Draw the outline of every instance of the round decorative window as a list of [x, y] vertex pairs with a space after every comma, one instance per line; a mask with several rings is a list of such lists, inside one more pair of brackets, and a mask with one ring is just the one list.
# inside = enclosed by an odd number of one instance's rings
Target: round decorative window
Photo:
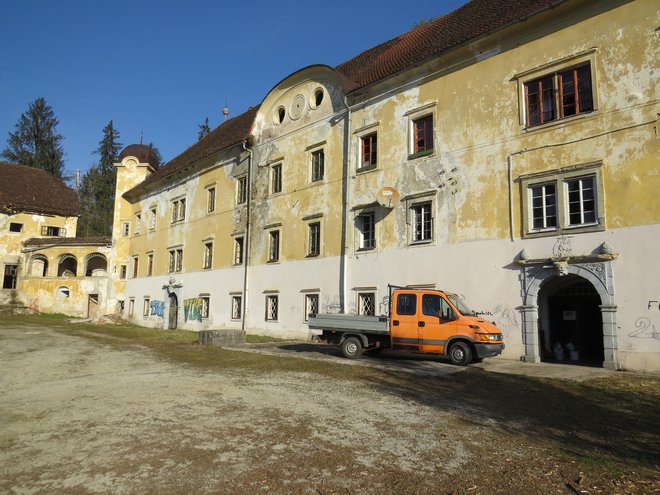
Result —
[[296, 120], [302, 115], [306, 102], [305, 98], [301, 93], [294, 98], [289, 111], [291, 119]]

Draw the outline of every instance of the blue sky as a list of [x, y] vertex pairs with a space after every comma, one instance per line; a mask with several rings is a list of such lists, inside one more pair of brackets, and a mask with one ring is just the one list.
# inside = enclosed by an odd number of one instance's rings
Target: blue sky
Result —
[[8, 136], [31, 101], [43, 96], [60, 120], [59, 131], [64, 136], [66, 171], [85, 170], [96, 160], [92, 154], [102, 136], [102, 129], [109, 120], [113, 120], [124, 145], [139, 142], [142, 131], [145, 143], [155, 142], [166, 160], [172, 159], [196, 141], [199, 124], [208, 116], [212, 129], [220, 124], [226, 97], [233, 117], [261, 101], [274, 85], [289, 74], [305, 66], [318, 63], [334, 66], [409, 29], [415, 22], [445, 14], [463, 4], [466, 0], [421, 0], [414, 3], [391, 0], [361, 2], [342, 0], [320, 3], [299, 0], [242, 2], [202, 0], [159, 1], [127, 0], [100, 1], [88, 0], [0, 0], [0, 149], [5, 149]]

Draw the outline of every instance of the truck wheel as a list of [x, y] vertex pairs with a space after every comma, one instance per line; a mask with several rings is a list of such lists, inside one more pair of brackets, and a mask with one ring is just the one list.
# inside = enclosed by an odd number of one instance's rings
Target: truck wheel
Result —
[[345, 357], [349, 359], [354, 359], [358, 358], [362, 355], [363, 349], [362, 344], [357, 337], [347, 337], [343, 342], [341, 346], [342, 352]]
[[449, 356], [451, 363], [455, 365], [464, 366], [472, 362], [472, 351], [469, 345], [463, 342], [457, 342], [451, 346], [449, 350]]

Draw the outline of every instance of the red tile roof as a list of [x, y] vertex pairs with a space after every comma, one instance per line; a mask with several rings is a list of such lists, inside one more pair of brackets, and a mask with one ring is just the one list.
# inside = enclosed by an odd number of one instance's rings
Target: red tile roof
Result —
[[67, 187], [62, 181], [46, 171], [37, 168], [0, 162], [0, 213], [13, 214], [21, 212], [65, 216], [78, 216], [80, 212], [78, 197], [75, 191]]
[[182, 169], [219, 151], [240, 143], [248, 138], [259, 107], [255, 106], [242, 114], [223, 123], [206, 136], [155, 172], [147, 177], [144, 181], [123, 195], [127, 197], [160, 179], [167, 177]]
[[419, 27], [368, 50], [337, 66], [336, 70], [343, 74], [355, 83], [354, 91], [394, 75], [404, 70], [421, 64], [451, 49], [504, 27], [516, 21], [522, 20], [544, 9], [561, 3], [566, 0], [473, 0], [447, 15], [436, 18]]

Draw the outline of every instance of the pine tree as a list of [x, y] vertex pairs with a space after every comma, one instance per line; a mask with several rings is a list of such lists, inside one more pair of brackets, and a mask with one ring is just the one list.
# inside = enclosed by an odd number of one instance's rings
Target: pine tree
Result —
[[59, 178], [62, 178], [64, 163], [64, 153], [62, 145], [63, 136], [57, 133], [56, 128], [59, 122], [50, 106], [46, 102], [44, 98], [38, 98], [30, 103], [27, 112], [23, 113], [16, 125], [14, 134], [10, 132], [7, 142], [7, 147], [2, 153], [3, 158], [13, 163], [39, 168], [47, 171]]
[[112, 232], [112, 228], [114, 209], [116, 174], [116, 169], [113, 164], [117, 161], [122, 145], [119, 141], [119, 133], [114, 127], [112, 119], [103, 129], [103, 138], [94, 154], [99, 156], [99, 162], [90, 168], [82, 178], [80, 190], [81, 216], [78, 222], [77, 236], [109, 236]]
[[198, 141], [202, 139], [208, 135], [211, 131], [209, 125], [209, 119], [207, 116], [203, 124], [199, 125], [198, 126], [199, 130], [198, 135]]

